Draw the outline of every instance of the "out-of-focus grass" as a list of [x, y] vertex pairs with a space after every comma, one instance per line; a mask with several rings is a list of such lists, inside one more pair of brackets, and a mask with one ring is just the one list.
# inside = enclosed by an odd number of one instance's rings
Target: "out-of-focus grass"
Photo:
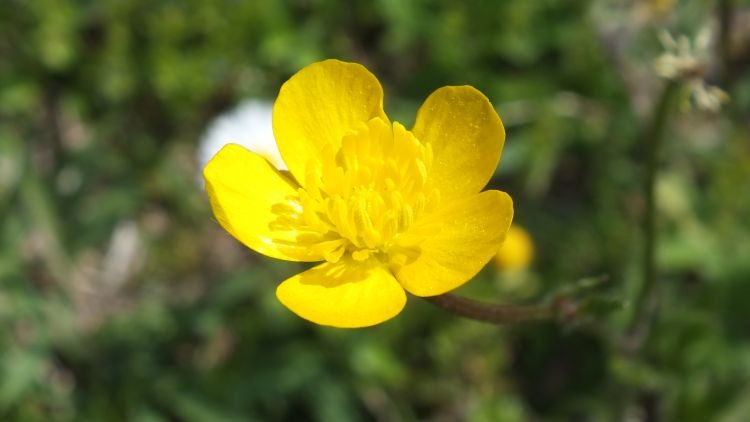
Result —
[[651, 72], [651, 60], [660, 53], [654, 32], [661, 27], [694, 34], [713, 12], [710, 2], [684, 1], [673, 9], [647, 0], [626, 5], [582, 1], [508, 2], [392, 1], [343, 3], [330, 0], [278, 2], [104, 0], [96, 2], [5, 1], [0, 14], [0, 275], [0, 416], [4, 420], [319, 420], [416, 419], [526, 420], [530, 418], [612, 420], [628, 416], [657, 415], [667, 420], [743, 420], [750, 375], [750, 312], [744, 302], [750, 292], [750, 138], [748, 132], [750, 80], [747, 76], [747, 1], [737, 1], [732, 63], [736, 64], [731, 110], [715, 116], [691, 111], [676, 115], [670, 126], [657, 186], [660, 235], [658, 254], [661, 312], [641, 353], [632, 355], [621, 347], [631, 308], [619, 309], [575, 325], [540, 324], [501, 328], [458, 319], [412, 297], [403, 315], [383, 325], [355, 332], [316, 327], [290, 314], [273, 297], [276, 284], [302, 267], [257, 256], [226, 235], [213, 220], [198, 180], [195, 145], [211, 118], [246, 97], [273, 98], [284, 79], [311, 61], [332, 57], [365, 63], [384, 82], [389, 115], [410, 125], [421, 100], [441, 85], [473, 84], [491, 98], [509, 130], [504, 155], [492, 186], [508, 191], [515, 200], [516, 218], [535, 238], [537, 255], [532, 270], [519, 279], [487, 270], [460, 292], [489, 301], [537, 300], [588, 276], [610, 275], [600, 294], [626, 303], [634, 297], [639, 275], [643, 155], [640, 134], [659, 83]]

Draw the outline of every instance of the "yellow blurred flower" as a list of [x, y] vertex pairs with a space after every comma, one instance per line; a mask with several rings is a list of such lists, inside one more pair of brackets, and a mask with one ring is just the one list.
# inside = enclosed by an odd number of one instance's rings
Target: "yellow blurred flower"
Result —
[[647, 17], [654, 18], [666, 18], [672, 14], [676, 6], [677, 0], [642, 0], [639, 5], [641, 8], [645, 9], [644, 11], [648, 13]]
[[658, 13], [665, 15], [673, 11], [678, 0], [651, 0], [652, 8]]
[[236, 144], [225, 145], [204, 168], [204, 178], [214, 214], [223, 228], [248, 247], [267, 256], [293, 261], [326, 261], [283, 282], [276, 290], [278, 299], [298, 316], [319, 324], [341, 327], [360, 327], [378, 324], [398, 314], [406, 303], [406, 291], [418, 296], [436, 296], [458, 287], [473, 277], [498, 251], [513, 217], [512, 201], [506, 193], [492, 190], [480, 192], [489, 180], [499, 160], [505, 137], [502, 122], [485, 96], [471, 86], [443, 87], [430, 95], [420, 109], [412, 130], [389, 120], [382, 108], [383, 90], [376, 78], [361, 65], [328, 59], [305, 67], [283, 85], [273, 108], [273, 130], [282, 158], [290, 171], [281, 173], [264, 158]]
[[505, 241], [500, 249], [493, 259], [493, 263], [497, 269], [514, 271], [527, 269], [533, 260], [534, 254], [534, 243], [529, 233], [524, 229], [517, 225], [512, 225], [507, 234]]

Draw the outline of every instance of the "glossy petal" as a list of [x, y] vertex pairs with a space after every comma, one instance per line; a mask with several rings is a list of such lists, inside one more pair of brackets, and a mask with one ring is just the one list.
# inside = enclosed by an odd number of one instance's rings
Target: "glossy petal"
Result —
[[421, 221], [409, 232], [409, 236], [424, 237], [424, 241], [420, 245], [421, 250], [415, 259], [393, 270], [397, 278], [406, 290], [417, 296], [432, 296], [441, 294], [456, 288], [468, 281], [496, 254], [505, 237], [513, 217], [513, 207], [511, 198], [505, 193], [491, 190], [455, 201]]
[[248, 247], [265, 255], [276, 258], [295, 261], [320, 261], [323, 257], [314, 254], [307, 248], [297, 244], [296, 237], [300, 234], [295, 231], [271, 230], [270, 225], [279, 218], [278, 207], [297, 197], [296, 184], [280, 173], [266, 160], [258, 155], [236, 144], [227, 144], [208, 162], [203, 172], [206, 184], [206, 188], [215, 217], [223, 228]]
[[377, 79], [364, 67], [358, 64], [342, 62], [337, 60], [327, 60], [309, 65], [295, 74], [282, 86], [273, 110], [273, 129], [279, 149], [284, 160], [291, 172], [301, 184], [305, 184], [305, 168], [309, 159], [319, 160], [322, 149], [331, 142], [336, 149], [340, 144], [342, 136], [351, 130], [375, 117], [379, 117], [387, 121], [382, 105], [383, 99], [383, 90]]
[[279, 300], [298, 316], [318, 324], [343, 328], [354, 328], [374, 325], [392, 318], [402, 310], [406, 302], [405, 292], [390, 272], [376, 261], [358, 262], [349, 259], [345, 259], [335, 264], [327, 262], [287, 279], [277, 289], [276, 293]]
[[496, 169], [505, 139], [505, 132], [502, 122], [490, 102], [481, 92], [470, 86], [447, 86], [439, 89], [429, 96], [419, 110], [412, 132], [422, 142], [432, 146], [434, 156], [430, 176], [444, 199], [449, 199], [476, 194], [486, 185]]

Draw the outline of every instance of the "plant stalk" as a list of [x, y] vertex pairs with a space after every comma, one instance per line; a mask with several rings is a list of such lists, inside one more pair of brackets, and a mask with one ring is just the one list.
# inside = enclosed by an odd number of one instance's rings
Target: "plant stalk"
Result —
[[575, 310], [572, 303], [561, 301], [556, 303], [539, 305], [502, 305], [485, 303], [452, 294], [445, 294], [436, 296], [424, 298], [437, 306], [455, 314], [470, 319], [497, 324], [507, 324], [554, 319], [565, 314], [572, 314]]
[[733, 67], [731, 53], [731, 35], [733, 28], [734, 0], [719, 0], [717, 7], [717, 12], [719, 24], [719, 37], [718, 44], [721, 69], [721, 77], [725, 90], [731, 93], [735, 77], [735, 73]]
[[647, 336], [648, 327], [658, 312], [659, 292], [657, 280], [656, 255], [656, 248], [658, 240], [658, 232], [656, 206], [656, 194], [655, 190], [660, 156], [672, 103], [679, 86], [679, 82], [669, 81], [665, 87], [656, 105], [653, 117], [644, 134], [644, 143], [646, 163], [644, 186], [645, 198], [645, 205], [643, 225], [644, 240], [642, 262], [642, 283], [634, 303], [634, 313], [630, 328], [631, 335], [641, 337], [637, 343], [642, 343]]

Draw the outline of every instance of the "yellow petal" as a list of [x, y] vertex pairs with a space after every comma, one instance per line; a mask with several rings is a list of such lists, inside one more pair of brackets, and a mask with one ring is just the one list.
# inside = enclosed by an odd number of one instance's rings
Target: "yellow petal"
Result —
[[327, 262], [287, 279], [277, 289], [276, 293], [279, 300], [298, 316], [318, 324], [343, 328], [354, 328], [374, 325], [385, 321], [397, 315], [403, 308], [406, 302], [405, 292], [390, 272], [376, 261], [356, 262], [348, 257], [334, 264]]
[[305, 167], [310, 159], [319, 160], [324, 147], [331, 143], [334, 149], [339, 147], [342, 136], [359, 125], [368, 122], [371, 118], [378, 117], [388, 121], [382, 107], [383, 97], [382, 87], [374, 75], [361, 65], [333, 60], [328, 60], [312, 64], [302, 69], [293, 76], [282, 86], [273, 108], [273, 129], [281, 155], [291, 172], [301, 184], [305, 183]]
[[490, 190], [456, 201], [419, 221], [409, 232], [409, 236], [422, 236], [426, 239], [420, 244], [421, 251], [416, 258], [397, 268], [393, 268], [397, 278], [406, 290], [417, 296], [432, 296], [441, 294], [456, 288], [468, 281], [494, 256], [500, 247], [511, 223], [513, 215], [512, 199], [504, 192]]
[[490, 102], [481, 92], [470, 86], [448, 86], [437, 90], [429, 96], [419, 110], [412, 132], [421, 142], [431, 144], [433, 152], [433, 162], [430, 175], [444, 200], [478, 193], [487, 183], [493, 174], [499, 161], [505, 138], [505, 132], [502, 122]]
[[224, 229], [237, 239], [250, 248], [265, 255], [276, 258], [295, 261], [318, 261], [324, 259], [306, 248], [298, 245], [296, 240], [297, 232], [285, 230], [271, 230], [270, 225], [279, 218], [280, 207], [289, 206], [289, 202], [297, 198], [296, 184], [277, 171], [268, 161], [256, 154], [236, 144], [227, 144], [207, 164], [203, 172], [207, 191], [215, 217]]

